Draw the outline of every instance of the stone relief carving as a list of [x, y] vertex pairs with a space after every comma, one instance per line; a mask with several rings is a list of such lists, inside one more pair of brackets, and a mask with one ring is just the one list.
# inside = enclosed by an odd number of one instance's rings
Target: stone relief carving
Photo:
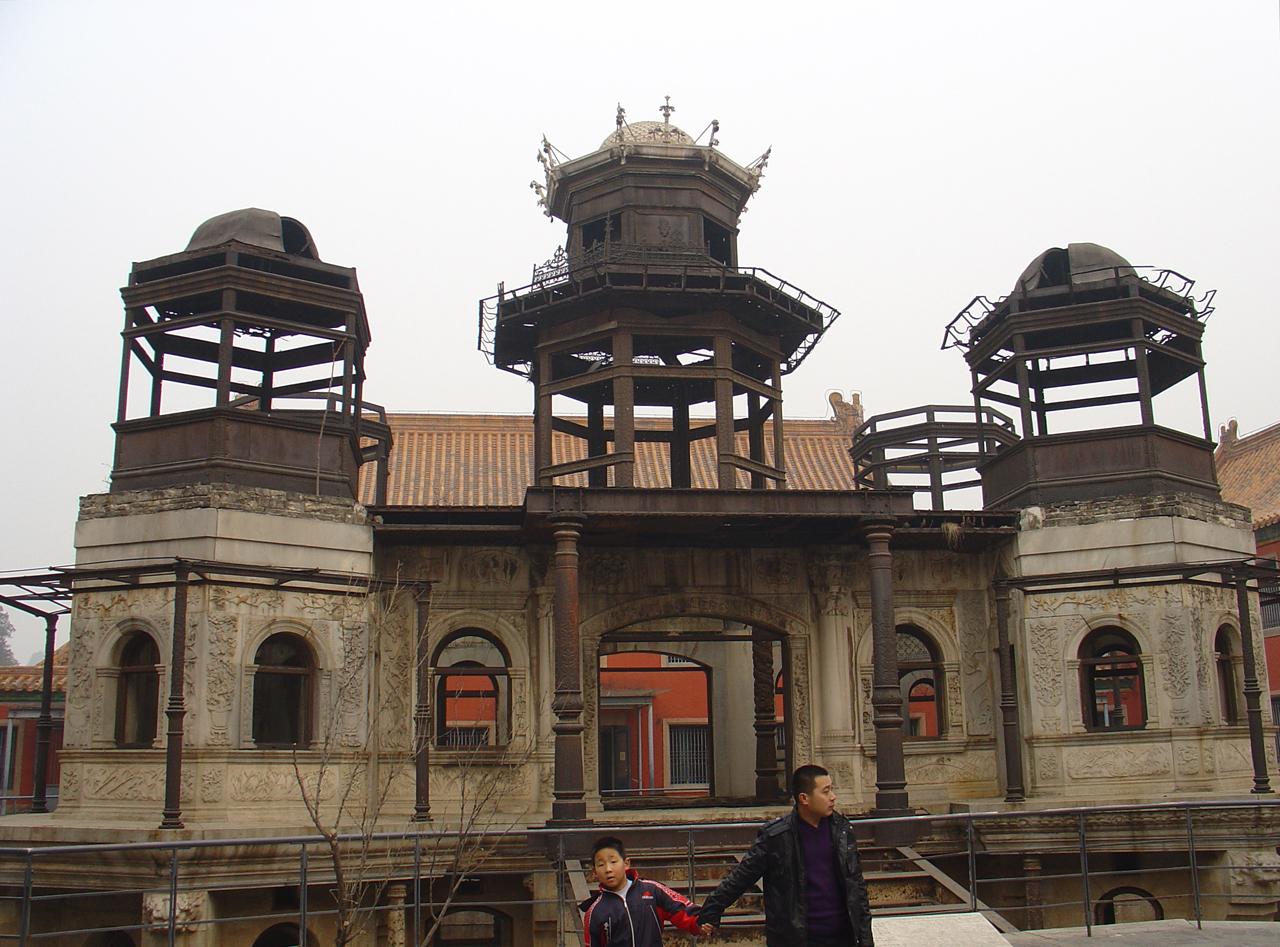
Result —
[[906, 757], [906, 767], [909, 784], [937, 784], [946, 785], [957, 782], [992, 781], [997, 777], [994, 757], [988, 754], [971, 754], [962, 756]]
[[61, 772], [59, 795], [61, 799], [68, 801], [79, 801], [81, 794], [80, 775], [78, 769], [64, 768]]
[[850, 611], [849, 602], [849, 592], [848, 588], [832, 587], [820, 587], [813, 590], [819, 614], [831, 617], [848, 616]]
[[383, 646], [381, 707], [379, 712], [381, 729], [387, 749], [406, 750], [410, 743], [410, 725], [412, 710], [410, 704], [415, 689], [416, 653], [408, 636], [389, 633], [386, 627], [375, 630], [377, 637]]
[[1077, 779], [1119, 778], [1169, 775], [1172, 771], [1171, 751], [1167, 745], [1131, 748], [1111, 747], [1100, 748], [1084, 747], [1069, 748], [1065, 755], [1068, 776]]
[[630, 578], [631, 570], [629, 561], [623, 556], [611, 553], [601, 553], [586, 557], [580, 566], [581, 573], [585, 586], [591, 589], [602, 591], [620, 591], [626, 587]]
[[800, 576], [801, 568], [799, 563], [794, 557], [783, 554], [762, 556], [753, 563], [753, 573], [756, 579], [766, 585], [777, 587], [792, 586]]
[[162, 801], [164, 794], [164, 771], [162, 766], [144, 767], [140, 766], [114, 765], [110, 767], [102, 766], [88, 766], [85, 771], [83, 791], [85, 798], [130, 801]]
[[965, 706], [969, 733], [975, 735], [989, 735], [993, 732], [995, 699], [991, 670], [991, 654], [987, 646], [988, 630], [986, 600], [982, 594], [962, 593], [961, 601], [963, 608], [958, 620], [961, 649], [961, 669], [964, 680], [963, 692], [969, 696]]
[[[1187, 644], [1187, 630], [1180, 615], [1165, 613], [1161, 619], [1162, 654], [1165, 666], [1166, 685], [1172, 698], [1181, 699], [1185, 697], [1191, 685], [1191, 658]], [[1183, 717], [1188, 715], [1183, 710]]]
[[362, 730], [363, 716], [362, 711], [368, 701], [368, 684], [366, 672], [368, 655], [367, 628], [363, 623], [343, 623], [341, 631], [343, 661], [335, 697], [337, 714], [338, 744], [345, 748], [360, 748], [364, 743]]
[[256, 612], [265, 612], [269, 614], [279, 614], [282, 608], [283, 600], [281, 592], [275, 589], [255, 589], [235, 588], [224, 586], [213, 586], [210, 591], [210, 610], [220, 612], [230, 612], [245, 609]]
[[275, 801], [300, 798], [300, 791], [296, 776], [290, 771], [255, 768], [236, 771], [231, 776], [229, 783], [229, 791], [230, 799], [235, 802], [252, 802]]
[[205, 803], [217, 803], [222, 801], [224, 789], [224, 770], [220, 768], [205, 770], [201, 775], [201, 786], [200, 793], [201, 801]]
[[812, 719], [810, 709], [810, 681], [808, 655], [808, 638], [799, 637], [791, 640], [791, 695], [794, 718], [791, 722], [795, 745], [793, 758], [797, 760], [809, 760], [812, 756], [812, 738], [811, 731]]
[[[176, 923], [176, 930], [184, 933], [197, 931], [200, 927], [199, 922], [203, 920], [207, 897], [206, 892], [179, 892], [173, 902], [173, 911]], [[171, 909], [171, 901], [169, 893], [146, 893], [143, 897], [143, 907], [144, 923], [159, 925], [167, 925], [170, 917]]]
[[83, 593], [77, 596], [77, 610], [82, 616], [102, 618], [129, 615], [151, 615], [155, 613], [172, 613], [173, 589], [163, 588], [142, 588], [128, 591]]
[[1062, 653], [1058, 629], [1054, 623], [1046, 621], [1032, 621], [1028, 628], [1032, 651], [1032, 677], [1036, 699], [1042, 706], [1053, 707], [1060, 703], [1063, 691], [1062, 669], [1061, 665]]
[[1198, 773], [1200, 769], [1200, 755], [1197, 747], [1185, 745], [1181, 745], [1177, 747], [1175, 755], [1177, 768], [1177, 772], [1181, 775], [1193, 775]]
[[1046, 716], [1041, 718], [1039, 730], [1044, 733], [1058, 733], [1062, 732], [1062, 720], [1057, 716]]
[[235, 695], [236, 666], [235, 657], [238, 634], [238, 620], [232, 616], [210, 616], [207, 621], [208, 660], [205, 677], [206, 702], [209, 712], [224, 713], [231, 711]]
[[463, 558], [460, 563], [461, 576], [473, 588], [511, 588], [519, 573], [520, 563], [518, 558], [501, 550], [491, 549], [472, 553]]
[[1222, 772], [1252, 772], [1252, 759], [1250, 750], [1247, 743], [1233, 741], [1219, 741], [1214, 744], [1216, 751], [1218, 770]]
[[1056, 750], [1045, 750], [1037, 754], [1037, 773], [1040, 781], [1046, 783], [1056, 782], [1060, 777], [1060, 764], [1059, 755]]
[[864, 743], [870, 741], [874, 732], [872, 699], [873, 689], [873, 677], [870, 673], [860, 675], [862, 738]]
[[1230, 857], [1233, 865], [1229, 875], [1232, 888], [1242, 888], [1251, 889], [1261, 885], [1273, 885], [1280, 882], [1280, 855], [1269, 851], [1256, 852], [1232, 852]]

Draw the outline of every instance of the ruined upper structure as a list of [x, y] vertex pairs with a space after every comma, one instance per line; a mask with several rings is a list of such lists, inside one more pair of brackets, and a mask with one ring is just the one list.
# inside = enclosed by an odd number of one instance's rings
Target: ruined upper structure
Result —
[[[993, 404], [1014, 409], [1022, 438], [979, 463], [985, 506], [993, 509], [1114, 496], [1185, 492], [1216, 499], [1219, 494], [1214, 472], [1201, 340], [1212, 293], [1198, 301], [1190, 295], [1194, 282], [1168, 269], [1144, 275], [1115, 252], [1095, 244], [1083, 243], [1044, 251], [1024, 270], [1011, 293], [994, 305], [979, 296], [948, 326], [944, 345], [962, 348], [970, 368], [979, 425]], [[1190, 378], [1196, 378], [1203, 432], [1192, 433], [1156, 422], [1157, 397]]]
[[[250, 208], [217, 216], [198, 226], [185, 251], [134, 265], [123, 295], [126, 313], [112, 491], [206, 483], [239, 484], [355, 498], [359, 465], [366, 459], [385, 460], [389, 432], [385, 425], [362, 417], [363, 358], [371, 337], [354, 269], [321, 262], [306, 226], [271, 211]], [[134, 365], [146, 372], [144, 379], [130, 373]]]
[[[567, 244], [545, 266], [535, 267], [531, 285], [481, 302], [481, 344], [498, 367], [529, 377], [537, 387], [535, 465], [538, 485], [634, 486], [637, 440], [662, 443], [671, 486], [690, 487], [690, 443], [714, 437], [719, 488], [783, 486], [786, 481], [781, 412], [781, 376], [795, 368], [839, 313], [765, 271], [738, 267], [737, 238], [739, 215], [759, 184], [768, 153], [745, 168], [716, 151], [716, 121], [704, 146], [670, 123], [670, 104], [663, 107], [664, 121], [628, 124], [620, 107], [615, 130], [595, 152], [567, 161], [544, 140], [545, 185], [534, 183], [546, 212], [568, 224]], [[574, 436], [578, 449], [568, 458], [553, 457], [552, 431]], [[670, 419], [668, 430], [636, 430], [636, 412]], [[711, 406], [714, 419], [700, 424], [690, 417], [703, 405]]]

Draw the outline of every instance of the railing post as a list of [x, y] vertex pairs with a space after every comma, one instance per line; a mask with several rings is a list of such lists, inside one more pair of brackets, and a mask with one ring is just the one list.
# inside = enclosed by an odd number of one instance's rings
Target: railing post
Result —
[[178, 880], [178, 850], [176, 846], [171, 850], [170, 869], [167, 942], [168, 947], [174, 947], [176, 940], [176, 923]]
[[565, 921], [566, 909], [566, 897], [568, 884], [564, 842], [563, 834], [558, 841], [558, 847], [556, 867], [557, 877], [557, 923], [558, 947], [566, 947], [566, 925]]
[[420, 834], [415, 836], [414, 843], [414, 941], [415, 947], [421, 944], [423, 935], [422, 928], [421, 893], [421, 839]]
[[308, 901], [308, 856], [307, 843], [303, 842], [300, 847], [299, 872], [299, 947], [307, 947]]
[[1191, 875], [1194, 907], [1197, 926], [1198, 930], [1202, 929], [1202, 916], [1197, 864], [1193, 831], [1192, 808], [1189, 803], [1186, 808], [1187, 838], [1188, 844], [1189, 866]]
[[1085, 927], [1087, 936], [1092, 937], [1091, 900], [1085, 830], [1084, 814], [1082, 810], [1078, 815], [1078, 835], [1081, 865], [1082, 889]]
[[973, 817], [970, 813], [967, 819], [967, 832], [969, 876], [970, 912], [976, 912], [978, 908], [977, 884], [976, 853], [973, 821]]
[[28, 851], [24, 871], [23, 892], [19, 933], [19, 947], [26, 947], [29, 935], [31, 914], [31, 902], [33, 882], [33, 864], [32, 855]]
[[695, 847], [693, 833], [692, 829], [689, 829], [687, 837], [688, 896], [689, 900], [696, 903], [696, 881], [695, 858]]

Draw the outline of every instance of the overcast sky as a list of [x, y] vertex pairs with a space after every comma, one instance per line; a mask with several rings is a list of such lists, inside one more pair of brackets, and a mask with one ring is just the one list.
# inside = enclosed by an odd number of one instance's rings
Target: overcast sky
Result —
[[[373, 332], [366, 397], [395, 411], [528, 413], [528, 382], [493, 369], [476, 349], [476, 302], [500, 282], [519, 287], [564, 239], [563, 225], [543, 217], [528, 182], [541, 176], [535, 157], [543, 134], [570, 157], [589, 153], [612, 129], [619, 102], [631, 121], [655, 119], [666, 94], [676, 108], [671, 120], [695, 136], [717, 118], [721, 151], [744, 165], [773, 146], [762, 188], [741, 221], [740, 263], [765, 267], [844, 313], [799, 371], [784, 380], [788, 417], [827, 417], [827, 392], [860, 390], [870, 415], [924, 404], [969, 402], [967, 369], [959, 352], [939, 350], [945, 324], [977, 294], [999, 298], [1040, 251], [1072, 242], [1103, 243], [1135, 264], [1174, 269], [1219, 292], [1205, 341], [1213, 425], [1237, 417], [1241, 434], [1280, 421], [1276, 384], [1280, 134], [1280, 26], [1276, 0], [1062, 2], [545, 4], [112, 3], [0, 2], [0, 302], [6, 332], [1, 569], [32, 571], [70, 562], [78, 496], [108, 489], [123, 313], [119, 293], [133, 263], [182, 250], [202, 220], [240, 207], [262, 206], [306, 223], [324, 260], [357, 268]], [[20, 661], [39, 646], [39, 624], [15, 615]], [[1162, 420], [1195, 431], [1194, 417]]]

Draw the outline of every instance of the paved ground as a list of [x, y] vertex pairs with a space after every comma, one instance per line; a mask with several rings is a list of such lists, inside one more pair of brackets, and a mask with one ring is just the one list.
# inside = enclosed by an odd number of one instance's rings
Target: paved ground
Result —
[[1085, 928], [1056, 929], [1003, 935], [1012, 947], [1280, 947], [1280, 923], [1252, 922], [1208, 921], [1202, 923], [1202, 929], [1198, 930], [1194, 921], [1167, 920], [1127, 924], [1096, 926], [1092, 928], [1092, 937], [1087, 936]]

